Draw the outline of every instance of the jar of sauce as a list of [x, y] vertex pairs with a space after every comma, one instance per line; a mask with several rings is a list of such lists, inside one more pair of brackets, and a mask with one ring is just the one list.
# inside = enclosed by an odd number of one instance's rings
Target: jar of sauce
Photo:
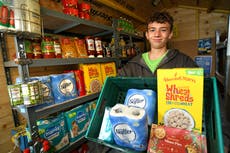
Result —
[[34, 58], [33, 53], [32, 45], [31, 40], [27, 39], [24, 40], [25, 49], [26, 57], [30, 59]]
[[53, 41], [51, 37], [52, 36], [44, 36], [41, 44], [42, 48], [43, 58], [55, 58], [55, 54]]
[[98, 57], [103, 57], [103, 53], [102, 44], [101, 38], [97, 37], [95, 37], [95, 41], [96, 55]]
[[43, 58], [42, 57], [41, 42], [41, 40], [42, 39], [38, 38], [33, 40], [32, 41], [33, 55], [35, 59]]
[[61, 46], [60, 43], [59, 39], [55, 37], [56, 38], [53, 38], [54, 45], [54, 49], [56, 58], [62, 58]]
[[90, 57], [95, 57], [96, 51], [95, 52], [94, 38], [90, 36], [86, 36], [85, 39], [86, 45], [88, 56], [88, 57], [92, 58]]

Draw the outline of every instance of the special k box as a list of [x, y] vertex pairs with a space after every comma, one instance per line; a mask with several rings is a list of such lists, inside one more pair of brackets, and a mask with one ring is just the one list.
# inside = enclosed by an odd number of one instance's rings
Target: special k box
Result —
[[170, 127], [179, 128], [189, 130], [194, 130], [200, 132], [202, 131], [202, 123], [203, 101], [203, 87], [204, 81], [203, 72], [204, 74], [203, 68], [177, 68], [173, 69], [157, 69], [157, 76], [158, 98], [158, 125], [164, 125]]
[[103, 84], [104, 82], [106, 78], [106, 77], [111, 76], [116, 76], [117, 74], [116, 70], [116, 66], [114, 62], [111, 62], [107, 63], [101, 63], [101, 71]]
[[80, 64], [80, 69], [83, 71], [84, 75], [84, 79], [85, 83], [86, 93], [89, 94], [97, 92], [101, 92], [100, 91], [102, 87], [102, 78], [101, 73], [100, 64]]

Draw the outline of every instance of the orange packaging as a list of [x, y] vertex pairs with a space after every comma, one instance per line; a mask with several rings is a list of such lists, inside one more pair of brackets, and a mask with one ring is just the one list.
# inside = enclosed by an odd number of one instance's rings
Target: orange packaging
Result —
[[76, 78], [77, 88], [79, 92], [78, 94], [79, 96], [83, 96], [86, 95], [85, 83], [84, 79], [84, 75], [82, 70], [74, 70], [75, 76]]
[[102, 87], [102, 79], [100, 67], [100, 66], [99, 62], [98, 64], [80, 64], [80, 70], [82, 70], [84, 74], [84, 78], [86, 91], [86, 94], [97, 93], [95, 92], [100, 92]]
[[61, 46], [62, 54], [62, 58], [77, 58], [78, 56], [77, 57], [77, 52], [75, 47], [74, 40], [71, 38], [67, 38], [67, 37], [65, 38], [61, 38]]
[[117, 74], [116, 70], [116, 66], [114, 62], [111, 62], [107, 63], [102, 63], [100, 64], [101, 68], [101, 69], [102, 78], [103, 84], [106, 78], [107, 77], [112, 76], [116, 76]]
[[150, 135], [148, 145], [147, 153], [197, 153], [207, 153], [207, 148], [206, 139], [205, 135], [201, 135], [200, 133], [181, 129], [163, 126], [152, 124], [150, 132]]
[[74, 38], [74, 42], [78, 55], [79, 58], [88, 58], [87, 50], [85, 44], [85, 40], [84, 39]]
[[201, 133], [202, 131], [202, 125], [203, 103], [203, 95], [204, 73], [203, 68], [176, 68], [172, 69], [157, 69], [157, 78], [158, 100], [158, 124], [176, 128], [184, 129], [192, 131], [197, 131]]

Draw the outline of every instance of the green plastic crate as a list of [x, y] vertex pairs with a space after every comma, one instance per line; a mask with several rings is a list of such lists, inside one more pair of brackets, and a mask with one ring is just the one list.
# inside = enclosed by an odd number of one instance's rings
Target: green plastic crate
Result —
[[[99, 97], [96, 108], [93, 115], [88, 129], [86, 134], [86, 138], [91, 141], [119, 150], [123, 152], [138, 152], [131, 149], [123, 147], [118, 146], [118, 145], [105, 142], [99, 139], [98, 138], [103, 118], [105, 107], [113, 107], [117, 103], [124, 103], [127, 91], [131, 88], [142, 89], [151, 89], [157, 91], [157, 82], [156, 78], [143, 78], [131, 77], [133, 78], [127, 77], [108, 77], [106, 80]], [[204, 117], [203, 125], [204, 129], [202, 129], [206, 132], [207, 140], [207, 147], [209, 153], [224, 153], [224, 148], [222, 134], [222, 130], [220, 114], [219, 101], [217, 86], [216, 82], [216, 78], [213, 77], [209, 78], [205, 78], [204, 83], [204, 108], [203, 119]]]

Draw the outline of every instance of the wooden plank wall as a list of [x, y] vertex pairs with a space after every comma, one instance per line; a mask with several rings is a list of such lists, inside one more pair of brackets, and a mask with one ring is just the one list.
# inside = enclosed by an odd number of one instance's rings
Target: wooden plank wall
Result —
[[[216, 12], [207, 13], [204, 11], [197, 9], [192, 9], [180, 8], [176, 7], [178, 8], [167, 9], [173, 16], [175, 20], [175, 24], [177, 28], [177, 36], [173, 38], [172, 42], [170, 44], [174, 47], [179, 49], [187, 54], [192, 57], [197, 56], [197, 40], [203, 38], [212, 38], [212, 54], [214, 58], [215, 50], [214, 40], [215, 34], [215, 30], [219, 29], [222, 33], [227, 31], [227, 14], [223, 13], [214, 13]], [[0, 56], [0, 94], [1, 98], [0, 105], [0, 144], [1, 152], [7, 152], [13, 148], [13, 145], [10, 139], [10, 131], [14, 126], [13, 119], [9, 102], [9, 99], [7, 91], [7, 86], [5, 77], [4, 73], [3, 62], [1, 55]], [[57, 73], [62, 71], [68, 67], [44, 67], [42, 68], [35, 68], [30, 70], [32, 76], [40, 75], [44, 75], [52, 73]], [[142, 7], [150, 7], [143, 4], [135, 3], [140, 1], [133, 0], [132, 3], [127, 3], [135, 8], [134, 12], [145, 18], [154, 10], [145, 9]], [[62, 8], [60, 3], [56, 3], [51, 0], [40, 0], [42, 5], [58, 11], [61, 11]], [[99, 5], [95, 6], [92, 6], [96, 9], [106, 13], [114, 17], [118, 17], [123, 15], [117, 11], [104, 7], [103, 8]], [[9, 55], [11, 58], [15, 57], [14, 41], [12, 37], [7, 38], [8, 43]], [[112, 23], [98, 16], [93, 16], [92, 20], [102, 23], [110, 25]], [[11, 70], [13, 81], [18, 76], [17, 69], [13, 69]], [[140, 31], [145, 29], [145, 24], [136, 24], [135, 27]]]
[[5, 70], [3, 66], [3, 60], [1, 52], [0, 54], [0, 93], [0, 98], [1, 96], [0, 105], [0, 144], [1, 151], [0, 152], [5, 153], [6, 153], [13, 150], [14, 145], [13, 144], [11, 141], [11, 129], [15, 128], [14, 127], [14, 125], [11, 108], [10, 106], [8, 94], [6, 80], [5, 74]]

